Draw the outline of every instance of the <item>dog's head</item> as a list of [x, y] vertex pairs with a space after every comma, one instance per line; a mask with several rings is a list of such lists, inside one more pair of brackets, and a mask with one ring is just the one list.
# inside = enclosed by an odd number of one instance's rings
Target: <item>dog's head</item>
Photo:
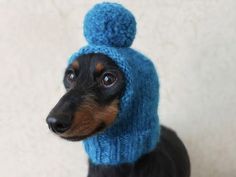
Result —
[[123, 73], [115, 63], [107, 56], [103, 54], [87, 54], [79, 57], [71, 64], [66, 69], [64, 77], [64, 84], [67, 92], [65, 94], [51, 111], [46, 120], [50, 129], [55, 133], [61, 137], [68, 140], [81, 140], [93, 135], [109, 127], [115, 120], [119, 110], [119, 101], [125, 86], [125, 81]]

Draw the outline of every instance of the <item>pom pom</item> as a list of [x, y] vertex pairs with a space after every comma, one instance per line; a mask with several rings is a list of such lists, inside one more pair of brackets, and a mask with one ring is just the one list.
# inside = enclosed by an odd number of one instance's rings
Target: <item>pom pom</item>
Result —
[[94, 45], [103, 45], [111, 47], [130, 47], [135, 37], [136, 31], [136, 22], [134, 17], [130, 11], [129, 11], [121, 5], [116, 3], [109, 3], [101, 3], [94, 6], [86, 15], [84, 21], [84, 35], [89, 44]]

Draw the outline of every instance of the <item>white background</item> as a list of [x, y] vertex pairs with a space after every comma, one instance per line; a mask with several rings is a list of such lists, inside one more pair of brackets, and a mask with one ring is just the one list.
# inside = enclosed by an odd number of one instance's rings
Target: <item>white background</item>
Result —
[[[157, 67], [161, 82], [161, 94], [159, 114], [162, 123], [175, 129], [186, 145], [191, 158], [192, 168], [192, 177], [233, 177], [236, 173], [236, 75], [236, 0], [145, 0], [133, 1], [123, 0], [119, 1], [133, 12], [138, 23], [137, 37], [132, 47], [141, 51], [152, 59]], [[84, 15], [91, 6], [100, 1], [64, 0], [0, 0], [0, 152], [0, 177], [85, 177], [87, 173], [87, 157], [80, 142], [72, 143], [60, 139], [50, 133], [45, 122], [46, 115], [64, 92], [62, 78], [67, 59], [74, 51], [87, 43], [82, 34], [82, 23]]]

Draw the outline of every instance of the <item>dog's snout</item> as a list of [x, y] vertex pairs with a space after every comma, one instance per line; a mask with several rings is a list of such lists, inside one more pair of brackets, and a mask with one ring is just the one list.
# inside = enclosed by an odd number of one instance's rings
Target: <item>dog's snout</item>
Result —
[[71, 123], [70, 119], [66, 118], [62, 118], [50, 117], [51, 116], [47, 117], [46, 121], [49, 127], [53, 132], [58, 133], [62, 133], [66, 132], [70, 127], [71, 125], [70, 121]]

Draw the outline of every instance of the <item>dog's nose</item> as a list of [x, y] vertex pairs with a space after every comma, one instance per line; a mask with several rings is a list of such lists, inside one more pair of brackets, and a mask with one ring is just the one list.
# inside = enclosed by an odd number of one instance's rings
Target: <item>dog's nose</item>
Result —
[[70, 123], [64, 119], [60, 118], [52, 117], [47, 117], [46, 121], [49, 127], [53, 132], [58, 133], [63, 133], [69, 129], [70, 127]]

